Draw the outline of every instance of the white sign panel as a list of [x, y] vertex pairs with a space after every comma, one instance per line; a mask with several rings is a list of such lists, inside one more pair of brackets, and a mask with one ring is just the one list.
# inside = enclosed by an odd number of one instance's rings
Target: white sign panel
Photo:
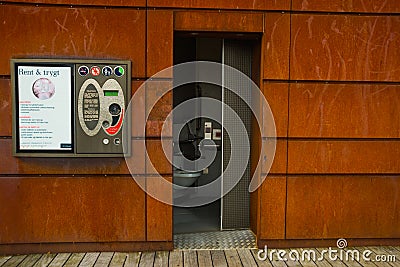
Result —
[[72, 83], [71, 76], [72, 68], [64, 66], [23, 66], [19, 65], [16, 70], [18, 86], [18, 112], [19, 150], [61, 150], [72, 151], [72, 128], [71, 111]]

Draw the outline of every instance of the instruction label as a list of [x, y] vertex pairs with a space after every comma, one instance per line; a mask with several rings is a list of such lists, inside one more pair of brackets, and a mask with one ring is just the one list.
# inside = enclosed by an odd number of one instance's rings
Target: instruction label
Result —
[[71, 113], [72, 81], [71, 77], [72, 71], [72, 67], [38, 66], [18, 66], [17, 72], [18, 90], [18, 97], [19, 149], [24, 150], [72, 150], [72, 122]]

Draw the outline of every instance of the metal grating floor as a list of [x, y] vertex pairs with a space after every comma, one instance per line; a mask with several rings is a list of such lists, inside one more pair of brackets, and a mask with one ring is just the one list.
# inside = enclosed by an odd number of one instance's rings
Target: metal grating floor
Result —
[[256, 248], [256, 238], [251, 230], [233, 230], [229, 231], [208, 232], [200, 233], [178, 234], [174, 234], [174, 243], [175, 249], [185, 250], [189, 250], [193, 249], [198, 250], [213, 250], [247, 248]]

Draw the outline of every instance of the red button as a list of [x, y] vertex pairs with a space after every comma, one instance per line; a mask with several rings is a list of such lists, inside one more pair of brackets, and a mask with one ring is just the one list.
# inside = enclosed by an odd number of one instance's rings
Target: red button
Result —
[[100, 73], [100, 67], [96, 66], [92, 66], [90, 71], [93, 76], [98, 76]]

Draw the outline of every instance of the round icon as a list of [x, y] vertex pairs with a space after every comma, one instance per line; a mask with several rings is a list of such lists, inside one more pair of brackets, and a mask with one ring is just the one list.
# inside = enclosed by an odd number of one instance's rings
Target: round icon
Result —
[[119, 104], [115, 103], [111, 104], [109, 107], [109, 111], [113, 117], [114, 116], [119, 115], [121, 112], [121, 106]]
[[98, 76], [100, 73], [100, 68], [97, 66], [92, 66], [90, 71], [93, 76]]
[[109, 143], [109, 139], [108, 138], [104, 138], [103, 140], [103, 144], [106, 145], [110, 144]]
[[120, 77], [124, 75], [124, 68], [120, 66], [116, 66], [118, 67], [115, 67], [114, 72], [116, 76]]
[[78, 73], [82, 76], [86, 76], [89, 72], [89, 68], [86, 66], [80, 66], [78, 69]]
[[108, 76], [112, 75], [113, 71], [111, 67], [107, 66], [105, 66], [104, 68], [103, 66], [102, 72], [104, 76]]
[[36, 80], [33, 85], [32, 88], [33, 93], [38, 99], [43, 100], [51, 98], [54, 95], [55, 91], [55, 85], [49, 79], [45, 78], [41, 78], [37, 80]]

